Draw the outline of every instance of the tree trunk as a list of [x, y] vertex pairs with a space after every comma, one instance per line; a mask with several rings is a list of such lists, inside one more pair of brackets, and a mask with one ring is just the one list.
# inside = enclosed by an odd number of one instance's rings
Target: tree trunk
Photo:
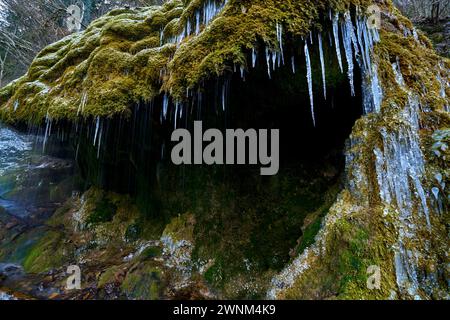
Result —
[[432, 4], [432, 14], [431, 18], [433, 23], [437, 24], [439, 22], [440, 12], [440, 3], [441, 2], [437, 1]]

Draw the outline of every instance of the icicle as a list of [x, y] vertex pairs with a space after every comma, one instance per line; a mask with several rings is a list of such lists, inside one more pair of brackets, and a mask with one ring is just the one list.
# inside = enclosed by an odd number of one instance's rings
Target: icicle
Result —
[[283, 64], [285, 63], [284, 56], [283, 39], [283, 29], [282, 25], [277, 22], [276, 26], [277, 32], [277, 37], [281, 54], [281, 59]]
[[97, 155], [97, 159], [99, 159], [100, 155], [101, 146], [102, 142], [103, 130], [103, 126], [101, 126], [99, 136], [98, 142]]
[[395, 77], [396, 81], [399, 85], [401, 88], [405, 88], [405, 82], [402, 74], [400, 68], [399, 60], [397, 56], [397, 62], [393, 63], [392, 62], [392, 67]]
[[355, 56], [355, 59], [359, 54], [358, 41], [355, 33], [355, 29], [352, 21], [350, 12], [346, 12], [344, 15], [347, 32], [351, 39]]
[[192, 33], [192, 27], [190, 19], [188, 19], [187, 22], [186, 29], [186, 33], [187, 35], [191, 35]]
[[295, 75], [296, 71], [295, 58], [293, 55], [291, 58], [291, 63], [292, 71]]
[[17, 99], [14, 103], [13, 109], [14, 107], [14, 112], [16, 112], [19, 106], [19, 102]]
[[377, 113], [380, 112], [383, 95], [381, 85], [379, 81], [378, 74], [378, 69], [377, 65], [373, 64], [372, 67], [372, 74], [371, 85], [374, 108]]
[[338, 23], [339, 19], [339, 15], [337, 12], [332, 19], [333, 27], [333, 32], [335, 43], [336, 52], [339, 65], [341, 72], [343, 72], [343, 67], [341, 53], [340, 47], [339, 32], [339, 25]]
[[179, 108], [179, 104], [180, 103], [176, 102], [175, 111], [174, 129], [175, 131], [177, 128], [178, 112]]
[[257, 58], [257, 54], [255, 48], [253, 48], [252, 51], [252, 67], [255, 68], [256, 66]]
[[46, 144], [47, 146], [48, 139], [51, 134], [52, 120], [47, 111], [45, 122], [46, 122], [46, 127], [44, 136], [43, 147], [43, 152], [45, 152]]
[[195, 33], [197, 36], [200, 32], [200, 13], [197, 9], [195, 16], [196, 16], [195, 22], [196, 21], [195, 29]]
[[[356, 28], [357, 26], [357, 39], [361, 51], [360, 66], [362, 70], [363, 68], [366, 72], [368, 69], [370, 57], [370, 50], [365, 40], [364, 32], [365, 34], [365, 28], [367, 28], [367, 23], [366, 23], [359, 17], [357, 17]], [[361, 60], [362, 57], [362, 62]]]
[[266, 46], [266, 57], [267, 67], [269, 79], [271, 79], [271, 73], [270, 58], [270, 53], [268, 48]]
[[274, 52], [272, 54], [272, 61], [273, 71], [277, 70], [276, 69], [277, 55], [277, 54], [278, 53]]
[[80, 104], [77, 112], [78, 116], [79, 114], [84, 112], [84, 109], [87, 103], [88, 97], [88, 95], [86, 91], [83, 91], [81, 98]]
[[[341, 29], [342, 31], [343, 41], [345, 52], [348, 68], [348, 73], [347, 71], [349, 81], [350, 83], [351, 91], [351, 95], [355, 97], [354, 80], [354, 66], [353, 59], [352, 40], [350, 28], [353, 29], [353, 27], [350, 20], [350, 27], [347, 22], [344, 23], [343, 24]], [[347, 21], [347, 12], [345, 15]]]
[[164, 94], [163, 99], [163, 107], [162, 109], [163, 113], [163, 117], [165, 121], [167, 118], [168, 109], [169, 103], [169, 99], [167, 94]]
[[203, 9], [203, 22], [206, 26], [207, 25], [222, 11], [226, 4], [227, 4], [228, 0], [223, 1], [219, 4], [217, 4], [215, 0], [208, 0], [210, 1], [205, 1]]
[[245, 82], [245, 70], [243, 66], [240, 66], [240, 70], [241, 80], [242, 78]]
[[322, 71], [323, 89], [325, 100], [327, 96], [326, 87], [326, 74], [324, 56], [323, 49], [322, 36], [320, 32], [318, 35], [318, 39], [320, 55], [320, 59]]
[[226, 108], [225, 96], [226, 94], [226, 86], [224, 83], [222, 86], [222, 93], [221, 98], [222, 108], [224, 112]]
[[160, 46], [163, 46], [164, 33], [164, 29], [162, 27], [160, 30]]
[[305, 47], [304, 47], [306, 62], [307, 72], [307, 76], [308, 86], [310, 98], [311, 110], [313, 122], [314, 128], [316, 124], [315, 120], [314, 107], [313, 91], [312, 76], [311, 63], [308, 46], [307, 42], [305, 42]]
[[96, 125], [95, 130], [94, 139], [93, 143], [95, 147], [96, 144], [99, 130], [100, 121], [100, 119], [98, 116], [96, 119]]

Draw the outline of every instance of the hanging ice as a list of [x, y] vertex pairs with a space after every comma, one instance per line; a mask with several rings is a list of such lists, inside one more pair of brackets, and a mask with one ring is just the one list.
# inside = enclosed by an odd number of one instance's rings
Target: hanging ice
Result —
[[252, 67], [255, 68], [257, 60], [257, 54], [255, 48], [252, 48]]
[[285, 63], [284, 56], [283, 39], [283, 30], [282, 25], [277, 22], [276, 27], [277, 38], [279, 45], [279, 47], [281, 55], [281, 59], [283, 64]]
[[222, 108], [224, 112], [226, 109], [226, 84], [225, 82], [222, 86], [222, 91], [221, 98]]
[[335, 44], [336, 52], [339, 65], [341, 72], [343, 72], [343, 67], [341, 53], [340, 47], [339, 32], [339, 23], [338, 25], [339, 19], [339, 14], [337, 13], [333, 16], [332, 20], [333, 28], [333, 32]]
[[169, 99], [167, 94], [164, 94], [163, 99], [163, 109], [162, 107], [163, 114], [163, 118], [166, 119], [167, 119], [168, 107], [169, 103]]
[[103, 130], [103, 125], [102, 127], [101, 125], [100, 130], [98, 141], [97, 155], [97, 159], [99, 159], [100, 155], [101, 146], [102, 142]]
[[404, 88], [406, 86], [405, 83], [403, 76], [400, 69], [400, 66], [398, 58], [397, 57], [397, 62], [393, 63], [392, 66], [393, 71], [395, 76], [396, 81], [400, 86], [400, 87]]
[[180, 103], [176, 102], [175, 107], [174, 125], [174, 130], [178, 129], [177, 128], [178, 112], [179, 108], [179, 104]]
[[164, 32], [164, 31], [161, 27], [160, 34], [160, 46], [163, 46]]
[[52, 120], [47, 111], [45, 122], [46, 122], [46, 127], [44, 136], [43, 147], [43, 152], [45, 152], [46, 145], [48, 141], [48, 139], [51, 134]]
[[200, 32], [200, 12], [198, 11], [196, 11], [196, 20], [195, 33], [197, 36]]
[[313, 90], [312, 77], [311, 63], [308, 46], [307, 42], [305, 42], [305, 46], [304, 48], [306, 61], [307, 73], [307, 78], [309, 94], [310, 98], [311, 111], [313, 123], [314, 127], [316, 123], [315, 121], [314, 104], [313, 94]]
[[355, 56], [356, 59], [357, 57], [358, 55], [359, 57], [359, 53], [358, 42], [357, 37], [355, 33], [355, 28], [352, 21], [350, 12], [347, 11], [344, 15], [346, 28], [349, 35], [352, 43]]
[[93, 143], [95, 147], [96, 144], [99, 130], [100, 121], [100, 119], [98, 116], [96, 119], [95, 133], [94, 135], [94, 139]]
[[86, 91], [83, 91], [81, 98], [81, 99], [77, 114], [79, 115], [79, 114], [84, 112], [84, 109], [87, 103], [88, 97], [88, 95]]
[[381, 85], [379, 81], [378, 74], [378, 68], [376, 64], [372, 64], [372, 71], [371, 76], [372, 74], [371, 85], [371, 91], [373, 100], [374, 108], [375, 112], [380, 112], [383, 96]]
[[319, 50], [320, 54], [320, 59], [322, 71], [323, 89], [325, 100], [327, 96], [326, 89], [326, 74], [324, 56], [323, 49], [322, 36], [320, 32], [318, 35]]
[[266, 46], [266, 59], [268, 74], [270, 80], [271, 78], [271, 74], [270, 57], [270, 52], [268, 48]]
[[347, 23], [347, 12], [345, 15], [345, 21], [342, 25], [341, 29], [342, 33], [344, 47], [348, 68], [348, 73], [347, 71], [349, 81], [350, 83], [351, 91], [351, 95], [354, 96], [355, 95], [354, 82], [354, 67], [353, 58], [352, 39], [351, 32], [352, 34], [353, 27], [352, 23]]
[[277, 55], [277, 53], [276, 52], [272, 52], [271, 55], [272, 59], [272, 63], [273, 71], [277, 70], [276, 69]]
[[295, 75], [296, 71], [295, 58], [293, 55], [291, 58], [291, 63], [292, 71]]

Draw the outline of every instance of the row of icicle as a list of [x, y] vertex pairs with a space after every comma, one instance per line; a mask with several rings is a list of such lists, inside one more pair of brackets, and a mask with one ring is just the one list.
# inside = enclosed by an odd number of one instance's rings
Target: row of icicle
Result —
[[[338, 12], [333, 14], [330, 10], [329, 17], [332, 24], [332, 31], [329, 35], [329, 41], [330, 47], [335, 47], [336, 55], [340, 70], [344, 72], [341, 46], [343, 42], [344, 52], [348, 68], [347, 72], [352, 96], [355, 96], [354, 81], [354, 62], [355, 58], [363, 73], [363, 103], [365, 113], [379, 111], [382, 98], [382, 93], [377, 74], [377, 69], [371, 60], [371, 54], [375, 43], [379, 41], [378, 30], [369, 28], [366, 17], [358, 16], [354, 25], [349, 12], [344, 13], [342, 18]], [[194, 15], [195, 24], [188, 20], [182, 33], [174, 40], [180, 44], [186, 36], [200, 33], [201, 25], [207, 26], [224, 8], [228, 0], [218, 1], [210, 0], [205, 2], [203, 8], [196, 11]], [[280, 22], [275, 25], [278, 45], [275, 51], [266, 46], [265, 52], [268, 77], [272, 79], [272, 73], [282, 66], [286, 64], [283, 39], [283, 26]], [[313, 78], [309, 44], [314, 45], [313, 32], [304, 40], [304, 51], [307, 71], [306, 75], [310, 100], [311, 113], [313, 124], [316, 125], [316, 120], [314, 108], [314, 101]], [[319, 50], [324, 97], [327, 98], [326, 74], [322, 32], [317, 34], [317, 42]], [[170, 106], [170, 98], [168, 93], [164, 93], [161, 111], [160, 122], [167, 120]], [[173, 104], [175, 109], [174, 120], [174, 126], [176, 129], [184, 113], [184, 105], [176, 100]], [[101, 134], [100, 118], [96, 117], [95, 123], [94, 145], [100, 150], [102, 132]], [[226, 95], [228, 84], [226, 80], [222, 86], [220, 97], [222, 109], [226, 109]], [[87, 93], [83, 92], [79, 107], [78, 114], [82, 114], [89, 98]], [[51, 132], [51, 118], [47, 114], [44, 147]], [[254, 69], [257, 63], [258, 53], [256, 48], [252, 49], [251, 65]], [[296, 64], [295, 59], [293, 55], [290, 61], [292, 72], [296, 74]], [[240, 65], [241, 78], [245, 77], [245, 67]], [[161, 42], [164, 37], [161, 33]], [[186, 96], [190, 95], [188, 89]], [[198, 97], [201, 99], [201, 92]]]

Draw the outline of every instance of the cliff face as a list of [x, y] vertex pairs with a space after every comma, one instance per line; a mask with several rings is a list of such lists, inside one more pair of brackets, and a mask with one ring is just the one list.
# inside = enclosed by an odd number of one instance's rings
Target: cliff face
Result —
[[[207, 83], [217, 81], [216, 101], [225, 111], [227, 103], [225, 94], [229, 89], [228, 76], [236, 74], [252, 83], [251, 76], [259, 66], [258, 76], [282, 82], [276, 73], [284, 68], [292, 74], [301, 73], [304, 83], [296, 87], [306, 97], [311, 121], [316, 122], [317, 95], [331, 96], [330, 89], [345, 82], [349, 96], [360, 96], [363, 115], [354, 126], [345, 150], [346, 159], [345, 184], [323, 221], [317, 236], [301, 249], [298, 256], [271, 280], [267, 295], [271, 298], [362, 298], [387, 299], [448, 298], [448, 208], [450, 197], [447, 186], [450, 182], [449, 159], [449, 60], [436, 55], [428, 40], [387, 1], [375, 1], [381, 10], [381, 30], [369, 28], [365, 11], [372, 1], [269, 1], [265, 0], [227, 1], [194, 0], [190, 1], [169, 1], [161, 7], [114, 11], [91, 24], [85, 32], [72, 35], [45, 49], [39, 54], [26, 75], [0, 91], [0, 114], [4, 121], [40, 124], [45, 118], [49, 132], [49, 124], [64, 121], [81, 122], [97, 119], [91, 129], [96, 144], [99, 134], [99, 122], [119, 116], [126, 118], [133, 115], [133, 107], [142, 102], [156, 104], [163, 122], [172, 113], [172, 121], [191, 110], [188, 106], [198, 102], [212, 88]], [[370, 290], [367, 285], [367, 269], [375, 265], [381, 270], [381, 290]], [[190, 231], [187, 248], [192, 245], [193, 224], [202, 223], [191, 217], [179, 222]]]

